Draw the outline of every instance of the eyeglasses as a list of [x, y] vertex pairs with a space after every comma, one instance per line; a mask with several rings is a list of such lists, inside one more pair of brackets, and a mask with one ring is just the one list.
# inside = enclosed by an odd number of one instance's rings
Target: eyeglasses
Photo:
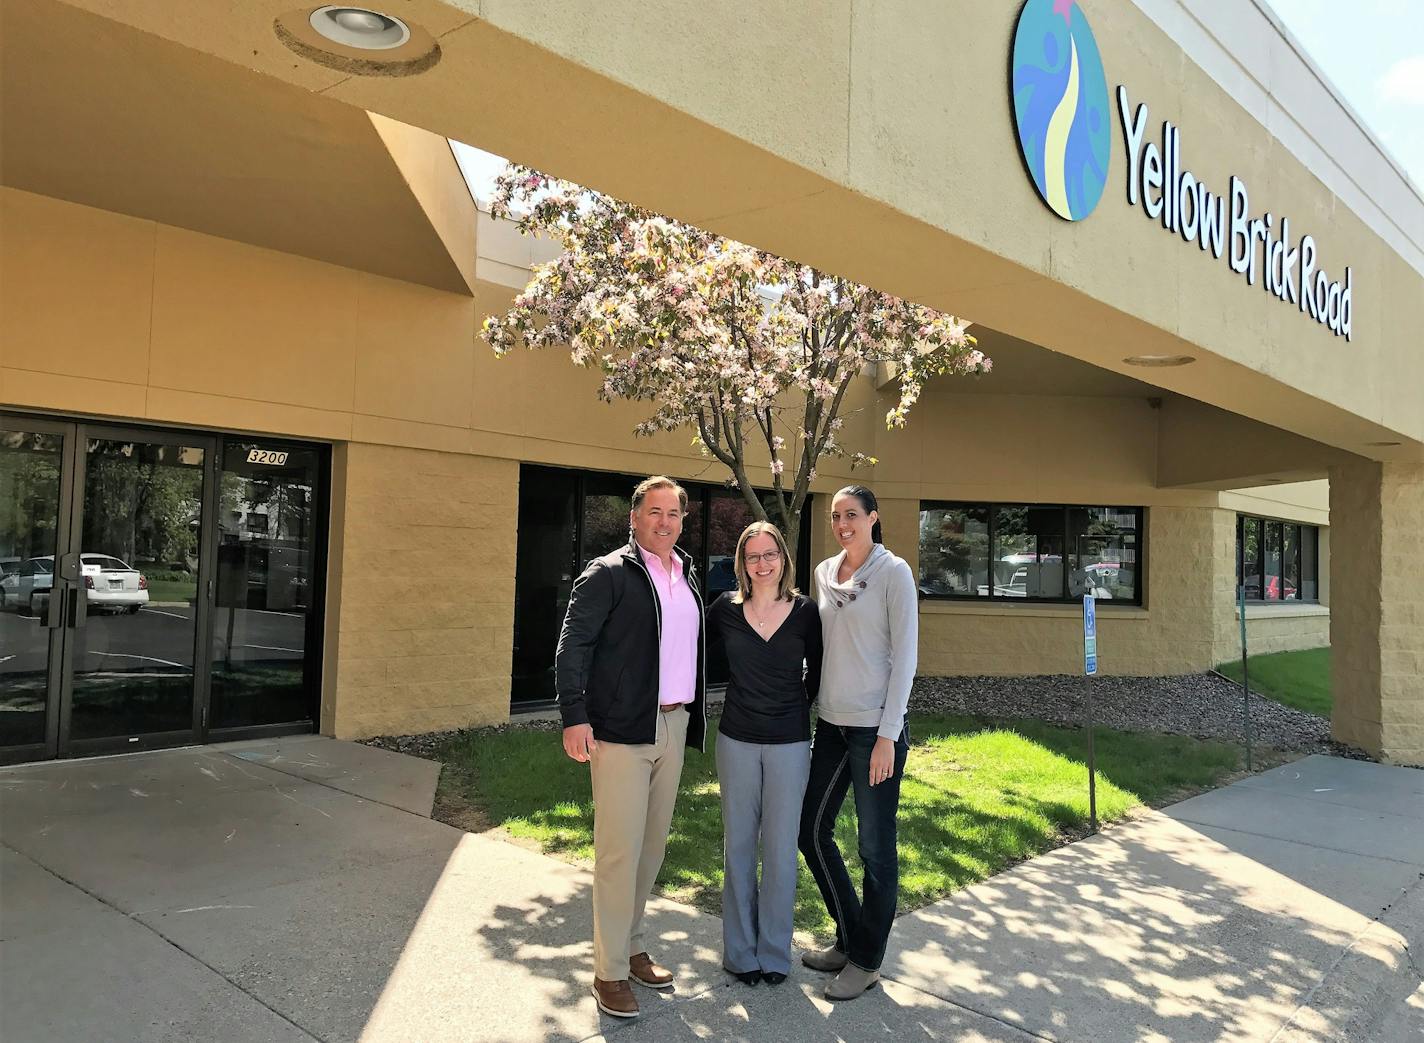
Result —
[[771, 550], [763, 553], [749, 553], [744, 556], [745, 563], [750, 566], [754, 566], [760, 562], [764, 561], [768, 564], [774, 564], [780, 559], [781, 555], [780, 550]]

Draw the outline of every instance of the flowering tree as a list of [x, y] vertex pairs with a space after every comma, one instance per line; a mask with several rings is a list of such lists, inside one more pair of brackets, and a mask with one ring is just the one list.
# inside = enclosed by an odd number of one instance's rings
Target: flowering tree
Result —
[[768, 458], [778, 524], [795, 552], [801, 511], [821, 457], [850, 457], [851, 467], [876, 460], [841, 444], [842, 406], [851, 383], [872, 363], [892, 366], [900, 399], [886, 416], [887, 427], [902, 427], [926, 380], [933, 375], [986, 373], [991, 365], [958, 319], [673, 220], [518, 165], [509, 165], [497, 180], [491, 207], [494, 216], [515, 219], [523, 233], [546, 235], [563, 246], [557, 259], [535, 267], [530, 282], [505, 315], [486, 318], [482, 335], [501, 357], [517, 346], [565, 348], [576, 364], [601, 371], [600, 398], [648, 401], [653, 413], [635, 429], [640, 435], [691, 427], [700, 450], [724, 464], [755, 517], [768, 520], [747, 468], [753, 445]]

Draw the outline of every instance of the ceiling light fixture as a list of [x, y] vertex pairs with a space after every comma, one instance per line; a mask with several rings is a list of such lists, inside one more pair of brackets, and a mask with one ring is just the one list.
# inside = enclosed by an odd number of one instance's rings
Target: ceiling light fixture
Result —
[[387, 50], [401, 46], [410, 39], [410, 30], [404, 22], [392, 16], [362, 8], [328, 5], [313, 11], [309, 20], [313, 29], [323, 37], [338, 44], [363, 50]]
[[273, 21], [273, 30], [278, 40], [287, 48], [304, 59], [348, 75], [379, 77], [403, 77], [425, 72], [438, 63], [441, 57], [441, 47], [429, 31], [394, 16], [366, 8], [341, 5], [324, 5], [314, 9], [307, 7], [285, 12]]
[[1135, 355], [1124, 358], [1123, 362], [1129, 365], [1144, 367], [1175, 367], [1184, 366], [1196, 361], [1195, 357], [1187, 355]]

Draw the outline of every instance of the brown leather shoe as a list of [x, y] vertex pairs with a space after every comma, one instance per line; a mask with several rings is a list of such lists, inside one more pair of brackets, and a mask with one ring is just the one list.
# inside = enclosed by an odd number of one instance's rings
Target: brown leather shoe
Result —
[[632, 1018], [639, 1016], [639, 1007], [628, 980], [606, 981], [595, 977], [592, 988], [598, 1007], [603, 1013], [620, 1018]]
[[641, 952], [630, 957], [630, 976], [647, 987], [658, 989], [665, 989], [673, 986], [674, 976], [670, 971], [654, 962], [647, 952]]

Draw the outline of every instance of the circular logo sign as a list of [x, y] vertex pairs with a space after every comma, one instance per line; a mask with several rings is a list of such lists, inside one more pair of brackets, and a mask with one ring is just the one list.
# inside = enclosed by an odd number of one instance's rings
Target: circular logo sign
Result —
[[1110, 150], [1109, 107], [1107, 87], [1099, 51], [1085, 15], [1075, 0], [1027, 0], [1020, 14], [1013, 46], [1011, 72], [1015, 117], [1022, 156], [1041, 197], [1061, 218], [1077, 221], [1087, 216], [1096, 207], [1105, 186]]

